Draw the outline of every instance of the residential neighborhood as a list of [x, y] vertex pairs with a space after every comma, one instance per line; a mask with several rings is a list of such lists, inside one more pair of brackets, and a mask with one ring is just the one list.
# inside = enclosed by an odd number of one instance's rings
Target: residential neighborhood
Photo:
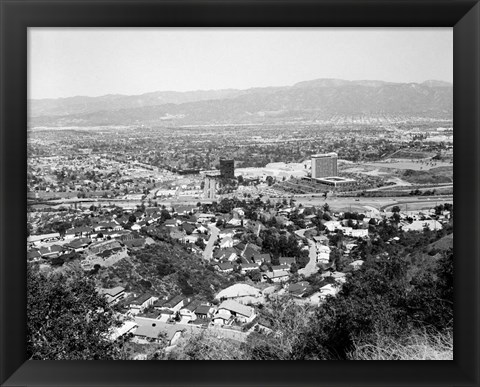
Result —
[[[28, 100], [26, 181], [21, 183], [26, 191], [26, 270], [27, 358], [38, 360], [452, 360], [457, 274], [454, 258], [454, 225], [454, 141], [453, 28], [354, 28], [169, 28], [61, 29], [33, 27], [29, 29], [29, 74]], [[187, 378], [206, 385], [223, 384], [218, 372], [196, 372], [175, 376], [179, 382]], [[279, 384], [269, 370], [262, 370], [256, 384]], [[296, 370], [290, 373], [291, 380], [302, 381], [307, 374]], [[201, 4], [192, 14], [211, 15]], [[167, 383], [162, 366], [156, 382]], [[5, 219], [7, 235], [14, 217]], [[129, 377], [142, 379], [142, 368]], [[323, 380], [322, 369], [311, 374]]]
[[[244, 343], [252, 332], [264, 331], [257, 324], [265, 319], [263, 310], [273, 300], [289, 298], [299, 305], [319, 306], [330, 297], [335, 297], [350, 274], [363, 266], [361, 246], [366, 246], [377, 238], [376, 226], [388, 223], [400, 232], [431, 230], [438, 231], [450, 226], [452, 208], [443, 205], [427, 211], [369, 211], [365, 213], [332, 211], [326, 203], [320, 207], [302, 205], [293, 200], [273, 200], [258, 198], [223, 199], [218, 203], [190, 205], [177, 207], [162, 205], [151, 207], [139, 206], [131, 211], [114, 206], [63, 211], [49, 220], [54, 221], [60, 231], [34, 235], [27, 238], [27, 259], [45, 270], [63, 270], [68, 267], [76, 267], [97, 281], [97, 291], [115, 310], [123, 324], [112, 329], [109, 337], [116, 341], [130, 337], [138, 346], [155, 343], [165, 345], [171, 352], [179, 340], [204, 331], [214, 332], [216, 336]], [[225, 285], [215, 288], [215, 293], [196, 292], [187, 295], [180, 290], [159, 289], [149, 275], [138, 284], [108, 274], [108, 280], [98, 275], [134, 259], [144, 251], [164, 243], [165, 239], [179, 246], [206, 270], [223, 279]], [[31, 227], [45, 228], [40, 218]], [[394, 237], [386, 243], [395, 243], [400, 238]], [[271, 331], [272, 327], [267, 324], [266, 330]]]

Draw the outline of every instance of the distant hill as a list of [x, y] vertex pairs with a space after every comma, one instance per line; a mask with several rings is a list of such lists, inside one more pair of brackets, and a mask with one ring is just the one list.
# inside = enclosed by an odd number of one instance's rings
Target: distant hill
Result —
[[400, 115], [433, 118], [451, 118], [453, 110], [453, 85], [439, 81], [427, 81], [423, 83], [392, 83], [372, 80], [352, 81], [333, 79], [319, 79], [297, 83], [293, 86], [231, 90], [181, 92], [161, 92], [132, 96], [110, 95], [99, 97], [76, 97], [51, 100], [29, 100], [30, 114], [29, 126], [86, 126], [109, 125], [166, 125], [251, 123], [330, 119], [335, 116], [376, 115]]
[[29, 100], [30, 117], [47, 116], [61, 116], [77, 114], [85, 114], [107, 110], [113, 110], [133, 108], [137, 107], [156, 106], [171, 103], [179, 104], [187, 102], [228, 98], [237, 96], [242, 94], [243, 92], [239, 90], [229, 89], [225, 90], [217, 90], [181, 92], [170, 91], [158, 92], [154, 92], [131, 96], [125, 95], [113, 94], [97, 97], [78, 96], [65, 98], [51, 99], [37, 99]]

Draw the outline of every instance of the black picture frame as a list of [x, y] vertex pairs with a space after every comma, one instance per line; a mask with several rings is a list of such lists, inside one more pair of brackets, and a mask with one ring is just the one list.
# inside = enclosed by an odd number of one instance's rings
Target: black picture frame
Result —
[[[1, 280], [0, 319], [0, 382], [5, 386], [74, 386], [137, 386], [144, 385], [263, 386], [356, 385], [387, 386], [478, 386], [480, 378], [478, 368], [479, 360], [479, 188], [480, 58], [480, 4], [471, 0], [339, 0], [335, 1], [295, 0], [270, 1], [266, 0], [197, 0], [158, 1], [132, 0], [100, 1], [83, 0], [0, 0], [1, 48], [0, 217], [0, 275]], [[396, 362], [213, 362], [47, 361], [26, 361], [26, 254], [25, 250], [27, 105], [27, 27], [51, 27], [135, 27], [139, 26], [298, 27], [454, 27], [454, 171], [455, 213], [456, 217], [454, 246], [455, 258], [455, 300], [454, 361]]]

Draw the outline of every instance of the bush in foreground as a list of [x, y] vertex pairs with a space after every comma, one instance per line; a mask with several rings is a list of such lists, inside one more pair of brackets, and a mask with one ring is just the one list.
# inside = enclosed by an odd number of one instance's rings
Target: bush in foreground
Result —
[[363, 343], [360, 341], [355, 344], [355, 349], [347, 355], [349, 360], [453, 360], [453, 334], [451, 330], [441, 333], [418, 332], [411, 335], [407, 336], [400, 340], [385, 336], [378, 335], [376, 342]]

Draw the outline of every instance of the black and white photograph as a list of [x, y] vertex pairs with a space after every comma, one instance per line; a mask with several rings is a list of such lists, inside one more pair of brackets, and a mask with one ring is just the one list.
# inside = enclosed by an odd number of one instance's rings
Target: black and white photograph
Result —
[[31, 360], [453, 360], [454, 291], [453, 222], [453, 27], [266, 28], [172, 27], [153, 28], [29, 27], [27, 33], [28, 128], [27, 133], [27, 358]]

